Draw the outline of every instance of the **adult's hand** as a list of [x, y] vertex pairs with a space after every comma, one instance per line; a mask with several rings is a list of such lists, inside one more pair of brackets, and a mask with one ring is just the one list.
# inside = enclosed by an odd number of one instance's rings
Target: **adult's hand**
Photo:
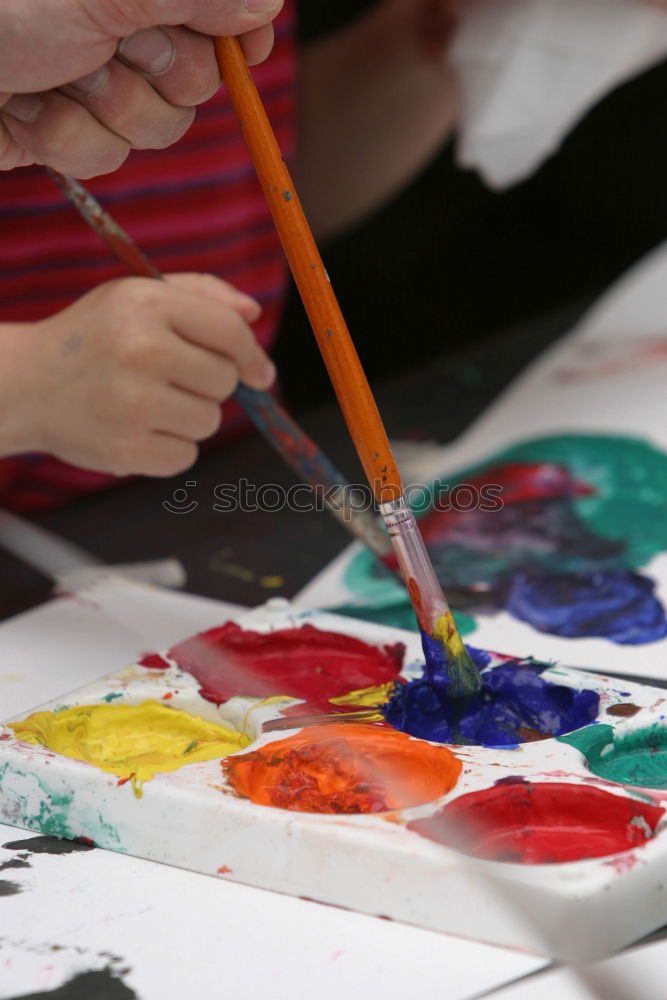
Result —
[[120, 3], [115, 0], [4, 0], [0, 5], [0, 170], [43, 162], [66, 174], [84, 178], [114, 170], [125, 160], [131, 148], [161, 148], [178, 140], [191, 124], [195, 106], [210, 97], [221, 84], [210, 35], [240, 35], [249, 63], [261, 62], [270, 52], [273, 39], [271, 21], [282, 7], [282, 0], [137, 0]]

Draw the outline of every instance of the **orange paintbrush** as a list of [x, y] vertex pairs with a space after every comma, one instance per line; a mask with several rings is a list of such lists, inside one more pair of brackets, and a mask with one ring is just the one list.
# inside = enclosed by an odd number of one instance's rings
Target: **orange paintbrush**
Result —
[[403, 496], [404, 490], [379, 412], [288, 171], [237, 38], [215, 38], [214, 42], [220, 69], [297, 286], [363, 468], [383, 516], [422, 631], [427, 672], [432, 682], [452, 696], [472, 695], [481, 685], [479, 674], [463, 644], [429, 558], [413, 514]]

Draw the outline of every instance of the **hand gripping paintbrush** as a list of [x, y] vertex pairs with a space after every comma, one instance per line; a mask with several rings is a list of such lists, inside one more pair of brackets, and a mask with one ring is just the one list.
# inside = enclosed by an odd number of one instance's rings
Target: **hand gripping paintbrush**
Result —
[[404, 497], [404, 490], [380, 415], [304, 213], [237, 38], [215, 38], [214, 42], [220, 69], [298, 289], [362, 465], [389, 532], [396, 557], [410, 595], [422, 635], [428, 678], [438, 689], [454, 697], [463, 697], [478, 691], [482, 684], [478, 672], [464, 645], [429, 558], [413, 514]]
[[[326, 455], [269, 393], [238, 384], [234, 397], [258, 429], [288, 465], [307, 483], [311, 486], [326, 508], [346, 529], [382, 559], [392, 551], [372, 512], [352, 506], [350, 486]], [[47, 168], [50, 177], [69, 199], [82, 217], [126, 266], [129, 272], [137, 276], [161, 279], [162, 274], [125, 231], [80, 182]]]

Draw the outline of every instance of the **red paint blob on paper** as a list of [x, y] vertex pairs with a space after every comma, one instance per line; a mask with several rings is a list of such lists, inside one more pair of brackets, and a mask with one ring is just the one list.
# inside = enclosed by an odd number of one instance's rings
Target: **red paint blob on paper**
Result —
[[467, 854], [488, 860], [534, 864], [562, 863], [606, 856], [637, 848], [652, 839], [665, 810], [660, 807], [586, 785], [524, 782], [516, 785], [496, 785], [492, 788], [460, 796], [433, 816], [408, 823], [409, 828], [430, 839], [458, 849]]
[[225, 865], [221, 865], [217, 870], [217, 874], [225, 874], [232, 873], [233, 870], [229, 866]]
[[[243, 629], [232, 621], [223, 625], [186, 640], [171, 649], [168, 654], [180, 668], [194, 676], [201, 686], [200, 694], [207, 700], [219, 705], [235, 695], [261, 698], [280, 695], [287, 695], [307, 702], [307, 708], [328, 712], [335, 710], [328, 700], [355, 690], [391, 682], [399, 676], [406, 647], [401, 643], [380, 647], [371, 645], [351, 636], [318, 629], [311, 625], [262, 633]], [[300, 704], [297, 711], [304, 712], [306, 707]]]
[[168, 700], [172, 698], [173, 696], [173, 692], [167, 692], [162, 696], [162, 700]]
[[324, 726], [306, 727], [296, 734], [252, 752], [228, 757], [221, 762], [223, 773], [236, 793], [257, 803], [295, 811], [337, 814], [374, 813], [409, 808], [436, 800], [454, 787], [462, 770], [461, 762], [445, 747], [413, 739], [405, 734], [384, 726], [343, 723]]

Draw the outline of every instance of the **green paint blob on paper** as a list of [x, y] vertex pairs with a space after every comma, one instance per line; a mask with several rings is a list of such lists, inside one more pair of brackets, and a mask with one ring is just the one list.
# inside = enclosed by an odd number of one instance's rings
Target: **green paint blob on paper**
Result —
[[574, 746], [585, 758], [587, 765], [594, 774], [607, 780], [627, 785], [649, 788], [667, 788], [667, 724], [655, 723], [651, 726], [616, 735], [613, 728], [606, 724], [590, 726], [557, 738], [561, 742]]
[[[461, 632], [467, 635], [476, 628], [475, 616], [506, 610], [540, 629], [569, 637], [603, 635], [617, 642], [647, 642], [660, 637], [661, 608], [644, 581], [632, 575], [667, 547], [667, 456], [644, 440], [615, 435], [570, 435], [548, 436], [523, 442], [433, 483], [414, 506], [417, 516], [430, 515], [424, 523], [425, 537], [437, 573], [455, 613]], [[342, 612], [384, 624], [415, 629], [414, 617], [404, 589], [370, 552], [362, 551], [348, 564], [342, 581], [351, 595]], [[456, 485], [474, 482], [502, 483], [501, 508], [433, 514], [434, 499], [451, 498]], [[598, 593], [604, 581], [607, 589], [604, 608], [593, 608], [588, 618], [569, 629], [552, 625], [551, 618], [566, 615], [559, 607], [548, 613], [555, 600], [582, 604], [586, 585]], [[620, 617], [637, 618], [636, 636], [627, 631], [619, 637], [599, 619]]]

